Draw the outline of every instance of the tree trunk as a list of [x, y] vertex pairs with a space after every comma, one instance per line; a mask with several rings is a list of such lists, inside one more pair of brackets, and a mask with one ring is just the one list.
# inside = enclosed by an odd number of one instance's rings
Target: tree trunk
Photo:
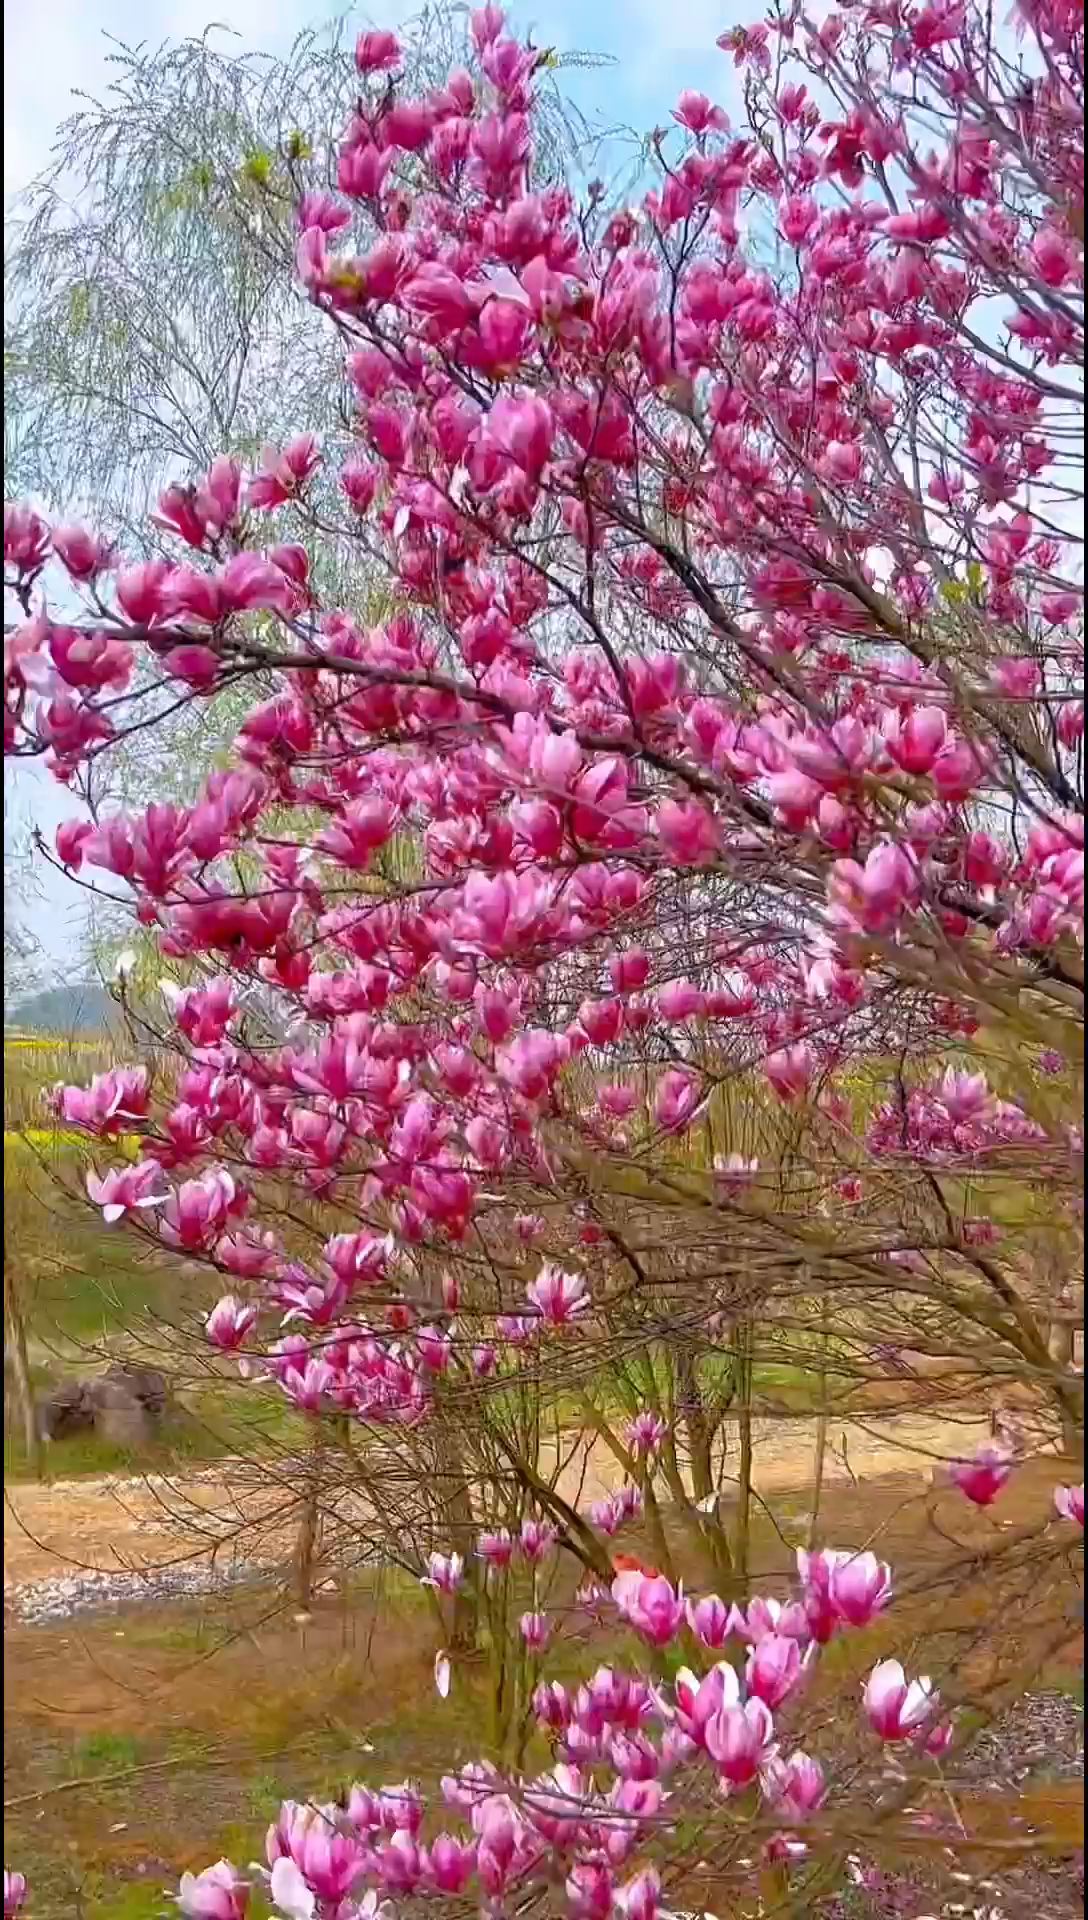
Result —
[[826, 1457], [828, 1426], [828, 1369], [827, 1362], [830, 1326], [830, 1296], [826, 1290], [822, 1297], [820, 1332], [819, 1394], [813, 1464], [812, 1499], [808, 1538], [808, 1550], [813, 1552], [817, 1548], [822, 1502]]
[[317, 1422], [297, 1538], [292, 1563], [292, 1584], [297, 1611], [308, 1614], [311, 1610], [320, 1536], [320, 1496], [322, 1472], [322, 1436]]
[[750, 1543], [753, 1448], [752, 1434], [753, 1323], [746, 1319], [738, 1324], [736, 1331], [736, 1345], [738, 1372], [738, 1433], [740, 1453], [738, 1471], [738, 1496], [735, 1538], [733, 1544], [734, 1578], [742, 1600], [747, 1598], [750, 1569]]
[[13, 1383], [19, 1418], [23, 1429], [24, 1445], [30, 1471], [35, 1479], [42, 1479], [43, 1451], [31, 1383], [25, 1320], [13, 1263], [5, 1245], [4, 1258], [4, 1297], [5, 1343], [11, 1355]]

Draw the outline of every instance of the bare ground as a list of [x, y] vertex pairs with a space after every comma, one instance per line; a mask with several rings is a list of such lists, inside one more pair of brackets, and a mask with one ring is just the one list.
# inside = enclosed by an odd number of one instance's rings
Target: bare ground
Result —
[[[250, 1464], [223, 1461], [213, 1467], [177, 1475], [117, 1476], [8, 1486], [4, 1548], [5, 1593], [54, 1576], [60, 1571], [148, 1569], [215, 1559], [222, 1565], [241, 1552], [249, 1559], [277, 1559], [288, 1550], [298, 1519], [285, 1511], [284, 1486], [275, 1481], [255, 1484]], [[946, 1460], [972, 1451], [989, 1436], [988, 1420], [943, 1420], [917, 1413], [829, 1424], [824, 1475], [829, 1486], [907, 1473], [924, 1481], [940, 1473]], [[754, 1486], [765, 1497], [803, 1489], [809, 1480], [816, 1441], [816, 1421], [808, 1417], [754, 1422]], [[583, 1504], [613, 1490], [623, 1479], [622, 1467], [602, 1442], [571, 1435], [565, 1438], [558, 1490]], [[727, 1461], [723, 1489], [726, 1500], [735, 1450]]]

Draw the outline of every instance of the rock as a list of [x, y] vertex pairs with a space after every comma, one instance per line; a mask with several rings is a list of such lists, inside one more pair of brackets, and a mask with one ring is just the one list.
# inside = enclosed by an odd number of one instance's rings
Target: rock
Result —
[[79, 1432], [91, 1429], [95, 1424], [95, 1408], [89, 1393], [90, 1382], [77, 1380], [68, 1380], [59, 1382], [35, 1402], [35, 1410], [42, 1439], [57, 1440]]
[[260, 1561], [240, 1560], [221, 1568], [213, 1562], [129, 1571], [88, 1570], [77, 1574], [56, 1576], [5, 1590], [5, 1613], [11, 1620], [27, 1626], [50, 1626], [72, 1616], [156, 1601], [162, 1603], [199, 1597], [274, 1578], [275, 1569]]
[[120, 1370], [116, 1370], [113, 1377], [106, 1375], [90, 1383], [87, 1389], [93, 1411], [93, 1422], [96, 1433], [112, 1444], [134, 1452], [146, 1447], [155, 1439], [157, 1421]]
[[116, 1363], [102, 1376], [103, 1381], [125, 1387], [131, 1396], [139, 1402], [153, 1419], [159, 1419], [165, 1410], [168, 1397], [167, 1383], [163, 1374], [153, 1369]]
[[36, 1400], [36, 1413], [42, 1438], [56, 1441], [93, 1428], [113, 1444], [138, 1449], [153, 1440], [168, 1400], [165, 1376], [153, 1369], [116, 1363], [99, 1376], [59, 1381]]

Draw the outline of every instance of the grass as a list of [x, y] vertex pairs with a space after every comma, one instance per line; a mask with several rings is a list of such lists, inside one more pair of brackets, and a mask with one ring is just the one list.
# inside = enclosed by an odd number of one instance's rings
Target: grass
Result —
[[106, 1732], [99, 1732], [81, 1736], [74, 1744], [72, 1752], [73, 1776], [91, 1776], [134, 1768], [138, 1765], [141, 1752], [140, 1743], [132, 1736]]
[[[263, 1389], [241, 1392], [235, 1387], [190, 1393], [167, 1412], [154, 1442], [135, 1450], [111, 1443], [91, 1430], [62, 1437], [46, 1444], [43, 1450], [43, 1477], [57, 1481], [120, 1474], [166, 1473], [266, 1447], [279, 1451], [296, 1449], [309, 1433], [306, 1423], [281, 1398]], [[20, 1431], [13, 1429], [4, 1436], [4, 1480], [22, 1483], [34, 1477]]]
[[[92, 1430], [63, 1437], [46, 1444], [44, 1451], [44, 1475], [50, 1481], [165, 1471], [222, 1457], [224, 1449], [206, 1429], [181, 1414], [164, 1421], [158, 1438], [145, 1448], [133, 1449], [112, 1443]], [[32, 1478], [32, 1470], [21, 1435], [15, 1432], [5, 1435], [4, 1456], [5, 1481], [18, 1482]]]

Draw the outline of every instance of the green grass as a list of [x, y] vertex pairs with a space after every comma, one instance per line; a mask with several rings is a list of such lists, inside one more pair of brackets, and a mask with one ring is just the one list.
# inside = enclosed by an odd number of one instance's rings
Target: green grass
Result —
[[72, 1777], [93, 1776], [121, 1771], [139, 1765], [141, 1751], [140, 1744], [134, 1737], [104, 1731], [84, 1735], [76, 1740], [72, 1749]]
[[[310, 1426], [279, 1394], [260, 1387], [248, 1389], [234, 1382], [189, 1393], [168, 1409], [156, 1440], [138, 1451], [114, 1444], [89, 1430], [43, 1444], [42, 1476], [49, 1481], [166, 1471], [208, 1463], [224, 1457], [269, 1449], [274, 1453], [297, 1449], [310, 1436]], [[34, 1478], [21, 1433], [15, 1425], [4, 1437], [4, 1479], [17, 1482]], [[46, 1391], [51, 1378], [60, 1377], [38, 1363], [31, 1368], [31, 1384], [37, 1394]], [[72, 1374], [91, 1370], [73, 1363]]]
[[[165, 1889], [161, 1885], [135, 1882], [121, 1887], [104, 1888], [96, 1893], [90, 1885], [83, 1889], [83, 1912], [88, 1920], [164, 1920], [164, 1916], [178, 1910], [169, 1903]], [[102, 1884], [96, 1875], [96, 1883]]]
[[[43, 1476], [52, 1481], [151, 1471], [163, 1471], [186, 1464], [221, 1458], [225, 1448], [205, 1429], [182, 1414], [164, 1421], [160, 1436], [146, 1448], [134, 1449], [114, 1444], [91, 1431], [71, 1435], [43, 1444]], [[20, 1434], [12, 1433], [5, 1436], [4, 1463], [5, 1480], [24, 1481], [33, 1477], [30, 1463]]]

